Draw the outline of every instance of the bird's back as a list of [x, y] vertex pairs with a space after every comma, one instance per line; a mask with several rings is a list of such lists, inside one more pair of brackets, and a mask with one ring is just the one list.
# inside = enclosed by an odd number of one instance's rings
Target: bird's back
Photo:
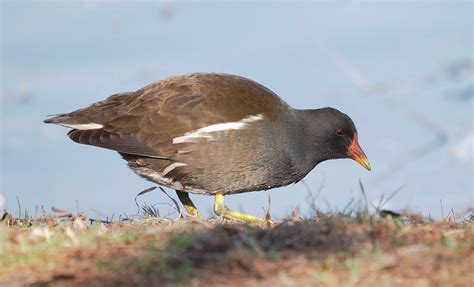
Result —
[[117, 94], [83, 109], [49, 119], [45, 122], [58, 124], [73, 128], [69, 133], [70, 138], [79, 143], [97, 146], [114, 150], [122, 154], [134, 171], [152, 181], [183, 191], [202, 193], [213, 193], [217, 192], [230, 193], [264, 189], [291, 183], [299, 176], [292, 166], [291, 159], [283, 147], [288, 144], [288, 133], [291, 128], [288, 124], [294, 115], [292, 109], [274, 93], [260, 84], [242, 77], [224, 74], [196, 73], [170, 77], [149, 85], [135, 92]]

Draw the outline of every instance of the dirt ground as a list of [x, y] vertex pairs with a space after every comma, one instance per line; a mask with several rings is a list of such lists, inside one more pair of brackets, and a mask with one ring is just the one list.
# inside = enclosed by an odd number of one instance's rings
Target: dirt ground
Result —
[[370, 215], [362, 213], [343, 214], [335, 213], [319, 213], [312, 218], [302, 219], [296, 214], [272, 226], [254, 226], [235, 223], [213, 218], [204, 220], [184, 219], [173, 220], [149, 216], [143, 216], [120, 222], [105, 223], [89, 220], [84, 214], [76, 215], [67, 214], [20, 219], [5, 215], [0, 226], [0, 286], [363, 286], [473, 286], [474, 240], [472, 215], [455, 218], [454, 214], [436, 222], [414, 214], [386, 214]]

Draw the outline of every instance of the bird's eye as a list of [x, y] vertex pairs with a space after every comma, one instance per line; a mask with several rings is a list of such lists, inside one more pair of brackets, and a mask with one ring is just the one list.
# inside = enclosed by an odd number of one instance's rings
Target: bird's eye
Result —
[[337, 135], [340, 136], [344, 135], [344, 133], [342, 129], [337, 129], [336, 132]]

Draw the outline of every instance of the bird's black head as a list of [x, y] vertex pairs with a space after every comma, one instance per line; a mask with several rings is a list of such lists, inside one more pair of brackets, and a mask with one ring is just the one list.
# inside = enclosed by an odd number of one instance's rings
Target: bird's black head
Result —
[[356, 161], [364, 167], [369, 170], [371, 169], [370, 163], [359, 145], [356, 127], [350, 117], [334, 108], [321, 108], [323, 109], [312, 110], [308, 111], [311, 118], [309, 127], [310, 131], [307, 133], [308, 139], [313, 147], [316, 162], [320, 162], [328, 159], [351, 158]]

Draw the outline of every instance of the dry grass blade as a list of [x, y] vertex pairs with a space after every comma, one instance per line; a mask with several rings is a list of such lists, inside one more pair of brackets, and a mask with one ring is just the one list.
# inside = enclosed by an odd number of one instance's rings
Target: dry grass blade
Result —
[[445, 219], [444, 212], [443, 203], [441, 199], [440, 201], [441, 215], [443, 219]]
[[271, 222], [270, 208], [271, 206], [271, 197], [269, 193], [268, 195], [268, 206], [265, 212], [265, 221], [270, 224]]
[[18, 196], [16, 196], [17, 203], [19, 211], [19, 216], [21, 219], [22, 215], [21, 210], [21, 206], [20, 201]]
[[160, 217], [160, 213], [158, 208], [154, 205], [147, 205], [145, 202], [144, 206], [141, 207], [143, 214], [152, 217]]
[[137, 198], [142, 195], [152, 191], [156, 189], [157, 187], [155, 186], [153, 187], [151, 187], [146, 189], [142, 191], [137, 194], [134, 200], [137, 207], [137, 213], [138, 215], [140, 211], [140, 207], [137, 201]]
[[180, 219], [182, 216], [182, 212], [180, 207], [177, 201], [173, 198], [160, 186], [159, 189], [174, 203], [175, 207], [175, 208], [178, 212], [178, 217], [175, 219]]
[[367, 215], [368, 215], [368, 205], [369, 207], [367, 196], [365, 190], [365, 189], [361, 180], [359, 178], [359, 184], [361, 191], [363, 195], [365, 205], [364, 203], [364, 214]]
[[346, 214], [349, 215], [353, 212], [353, 210], [349, 208], [352, 206], [352, 205], [355, 199], [353, 198], [351, 198], [351, 199], [342, 210], [341, 214], [346, 215]]
[[403, 189], [407, 186], [405, 185], [403, 185], [398, 188], [383, 202], [381, 207], [379, 208], [382, 208], [392, 199]]
[[52, 208], [51, 206], [51, 210], [56, 213], [68, 213], [68, 211], [57, 208], [53, 206]]
[[325, 184], [324, 179], [323, 181], [320, 185], [316, 194], [315, 193], [314, 195], [312, 190], [307, 184], [304, 180], [301, 180], [301, 183], [304, 185], [308, 192], [306, 199], [306, 201], [308, 204], [310, 208], [311, 212], [312, 212], [316, 214], [319, 212], [318, 204], [317, 206], [316, 202], [319, 197], [321, 193], [324, 188]]
[[58, 214], [54, 216], [58, 217], [56, 218], [73, 217], [73, 214], [65, 210], [60, 209], [55, 207], [52, 207], [51, 210], [56, 213], [58, 213]]
[[389, 215], [398, 217], [401, 215], [400, 214], [394, 211], [393, 211], [382, 209], [407, 185], [403, 185], [398, 188], [384, 201], [384, 195], [383, 193], [377, 205], [371, 204], [371, 205], [376, 211], [378, 213], [382, 216], [386, 216]]
[[[357, 286], [392, 286], [394, 281], [399, 286], [430, 286], [472, 286], [470, 264], [474, 242], [472, 238], [473, 222], [459, 222], [411, 220], [397, 221], [372, 216], [369, 224], [357, 217], [361, 214], [338, 213], [322, 213], [317, 217], [293, 221], [289, 220], [270, 227], [233, 223], [220, 224], [220, 221], [211, 219], [198, 222], [183, 220], [145, 220], [137, 217], [126, 221], [112, 222], [107, 226], [100, 224], [84, 228], [83, 221], [76, 217], [57, 220], [57, 216], [44, 214], [41, 220], [35, 218], [29, 226], [14, 218], [11, 227], [0, 227], [0, 286], [8, 286], [18, 277], [25, 281], [18, 286], [38, 286], [46, 282], [61, 286], [146, 286], [150, 285], [177, 286], [235, 286], [235, 281], [244, 286], [354, 286], [354, 280]], [[472, 209], [467, 209], [471, 214], [456, 214], [457, 220], [462, 220], [462, 216], [472, 216]], [[404, 212], [404, 216], [414, 218], [421, 215]], [[50, 218], [51, 222], [44, 224], [44, 218]], [[178, 202], [170, 198], [177, 207]], [[61, 274], [75, 274], [65, 277]], [[455, 218], [450, 211], [450, 218]]]

